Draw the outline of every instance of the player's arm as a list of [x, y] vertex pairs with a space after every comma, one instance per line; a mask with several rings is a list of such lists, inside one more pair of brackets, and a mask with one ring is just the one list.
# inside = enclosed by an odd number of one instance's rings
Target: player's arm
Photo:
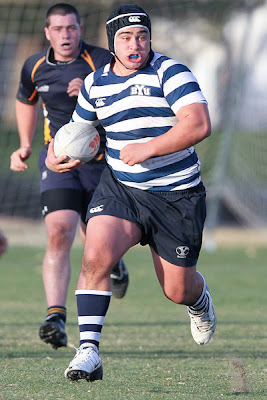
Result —
[[55, 156], [54, 149], [54, 139], [52, 139], [48, 146], [47, 157], [45, 161], [46, 165], [50, 170], [54, 172], [61, 173], [69, 172], [73, 170], [78, 168], [84, 164], [78, 160], [71, 161], [67, 161], [68, 157], [65, 155], [57, 157]]
[[38, 111], [37, 107], [37, 103], [33, 104], [27, 104], [20, 101], [16, 99], [16, 116], [18, 129], [20, 140], [20, 146], [17, 150], [12, 153], [11, 158], [10, 169], [16, 171], [22, 171], [27, 170], [28, 166], [25, 162], [30, 156], [32, 152], [32, 142], [36, 128]]
[[73, 80], [69, 82], [67, 90], [68, 95], [71, 97], [77, 97], [82, 86], [83, 82], [84, 81], [80, 78], [74, 78]]
[[128, 144], [120, 151], [120, 159], [126, 164], [131, 166], [143, 162], [152, 157], [157, 156], [161, 156], [186, 149], [202, 141], [211, 134], [211, 126], [208, 109], [206, 103], [194, 103], [183, 107], [177, 111], [176, 115], [178, 122], [163, 135], [156, 137], [145, 143]]
[[8, 241], [6, 237], [2, 231], [0, 229], [0, 256], [7, 250], [8, 246]]

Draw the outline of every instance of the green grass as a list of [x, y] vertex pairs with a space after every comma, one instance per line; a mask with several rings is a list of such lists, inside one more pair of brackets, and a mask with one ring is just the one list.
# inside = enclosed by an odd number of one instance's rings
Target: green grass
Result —
[[126, 297], [122, 300], [112, 299], [111, 304], [102, 333], [101, 349], [104, 371], [104, 381], [71, 383], [63, 377], [64, 371], [75, 352], [70, 346], [78, 346], [78, 333], [76, 307], [74, 292], [80, 267], [82, 249], [72, 249], [72, 276], [67, 304], [68, 310], [67, 328], [70, 347], [55, 351], [41, 342], [38, 336], [39, 325], [43, 322], [46, 306], [41, 276], [41, 265], [44, 249], [13, 247], [0, 260], [1, 275], [0, 290], [1, 315], [0, 328], [0, 399], [63, 400], [73, 399], [78, 400], [93, 399], [108, 400], [127, 399], [136, 400], [159, 399], [201, 400], [236, 399], [262, 400], [266, 393], [266, 318], [265, 307], [267, 298], [266, 283], [266, 267], [267, 249], [259, 249], [255, 252], [248, 253], [241, 249], [219, 250], [213, 253], [202, 252], [198, 269], [206, 276], [213, 298], [217, 313], [218, 323], [214, 337], [207, 346], [201, 347], [194, 343], [190, 333], [189, 322], [185, 307], [178, 306], [165, 299], [156, 279], [148, 249], [137, 247], [128, 252], [125, 257], [130, 271], [130, 286]]

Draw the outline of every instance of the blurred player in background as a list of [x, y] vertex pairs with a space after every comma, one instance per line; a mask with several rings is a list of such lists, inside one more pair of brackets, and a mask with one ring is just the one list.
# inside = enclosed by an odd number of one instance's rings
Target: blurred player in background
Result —
[[3, 253], [7, 250], [8, 246], [8, 241], [6, 237], [2, 231], [0, 229], [0, 255], [1, 257]]
[[[92, 380], [102, 379], [102, 363], [99, 354], [99, 341], [111, 294], [109, 275], [113, 264], [119, 260], [127, 250], [138, 243], [150, 246], [156, 273], [165, 296], [175, 303], [186, 305], [191, 322], [191, 332], [194, 339], [200, 345], [208, 343], [215, 331], [216, 317], [210, 293], [204, 278], [196, 269], [202, 241], [202, 235], [206, 213], [205, 198], [205, 188], [201, 180], [199, 160], [193, 146], [210, 135], [211, 129], [207, 103], [195, 77], [185, 65], [151, 50], [151, 25], [149, 17], [141, 7], [132, 4], [119, 7], [112, 12], [106, 24], [110, 50], [114, 56], [110, 64], [89, 75], [84, 81], [72, 121], [86, 121], [92, 124], [98, 121], [105, 127], [107, 138], [107, 156], [108, 166], [103, 173], [100, 182], [88, 207], [86, 241], [82, 266], [76, 293], [80, 334], [80, 346], [64, 375], [71, 380], [83, 379]], [[53, 155], [53, 141], [49, 146], [47, 164], [52, 170], [60, 172], [78, 166], [78, 160], [64, 164], [65, 157], [57, 158]], [[100, 107], [97, 99], [102, 99]], [[98, 212], [90, 213], [97, 208]]]
[[[103, 128], [99, 130], [101, 137], [101, 144], [99, 152], [94, 160], [75, 171], [61, 175], [48, 170], [45, 164], [47, 146], [59, 128], [70, 121], [83, 80], [90, 73], [101, 67], [110, 61], [110, 52], [104, 49], [87, 44], [81, 40], [81, 33], [80, 16], [76, 8], [68, 4], [59, 3], [50, 7], [46, 14], [45, 36], [50, 43], [49, 49], [33, 55], [26, 60], [22, 69], [21, 78], [16, 101], [16, 112], [18, 128], [20, 139], [20, 147], [11, 156], [11, 169], [15, 171], [24, 171], [29, 167], [25, 162], [30, 156], [32, 152], [32, 141], [35, 133], [37, 120], [37, 102], [40, 96], [43, 104], [44, 124], [44, 137], [45, 147], [39, 154], [39, 163], [41, 183], [41, 205], [47, 231], [47, 247], [43, 263], [43, 279], [48, 307], [45, 322], [40, 326], [39, 336], [44, 342], [49, 343], [55, 348], [67, 346], [67, 336], [65, 331], [66, 313], [66, 300], [70, 274], [70, 250], [74, 240], [79, 217], [81, 217], [80, 232], [84, 244], [86, 227], [85, 222], [87, 206], [100, 179], [101, 174], [106, 163], [104, 155], [105, 145], [105, 133]], [[122, 258], [111, 271], [111, 282], [114, 297], [120, 298], [124, 296], [128, 285], [128, 271]]]

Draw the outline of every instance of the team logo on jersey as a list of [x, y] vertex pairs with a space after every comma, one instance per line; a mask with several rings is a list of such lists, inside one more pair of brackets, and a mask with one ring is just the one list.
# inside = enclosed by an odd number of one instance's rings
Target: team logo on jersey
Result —
[[97, 206], [93, 208], [91, 208], [89, 212], [91, 213], [95, 213], [103, 211], [103, 209], [104, 205], [101, 205]]
[[95, 106], [97, 107], [101, 107], [105, 105], [105, 102], [106, 98], [98, 98], [95, 102]]
[[141, 21], [139, 16], [131, 16], [128, 18], [129, 22], [133, 23], [137, 23]]
[[180, 246], [176, 248], [177, 257], [180, 258], [186, 258], [189, 252], [189, 247], [185, 246]]
[[133, 95], [137, 95], [141, 96], [145, 95], [146, 96], [150, 96], [151, 94], [151, 89], [147, 87], [144, 85], [140, 85], [136, 84], [130, 88], [130, 94]]
[[39, 89], [37, 86], [37, 91], [40, 92], [48, 92], [49, 90], [49, 85], [42, 85], [44, 86], [40, 86]]

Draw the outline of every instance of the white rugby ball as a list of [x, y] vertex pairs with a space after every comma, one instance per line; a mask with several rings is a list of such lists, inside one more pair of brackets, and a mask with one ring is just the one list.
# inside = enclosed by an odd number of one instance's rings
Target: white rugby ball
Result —
[[78, 159], [83, 162], [87, 162], [93, 159], [96, 155], [99, 149], [100, 143], [100, 137], [98, 132], [96, 128], [89, 124], [82, 122], [70, 122], [70, 123], [63, 125], [57, 132], [55, 136], [54, 145], [54, 152], [57, 157], [64, 155], [68, 155], [68, 160], [74, 160]]

